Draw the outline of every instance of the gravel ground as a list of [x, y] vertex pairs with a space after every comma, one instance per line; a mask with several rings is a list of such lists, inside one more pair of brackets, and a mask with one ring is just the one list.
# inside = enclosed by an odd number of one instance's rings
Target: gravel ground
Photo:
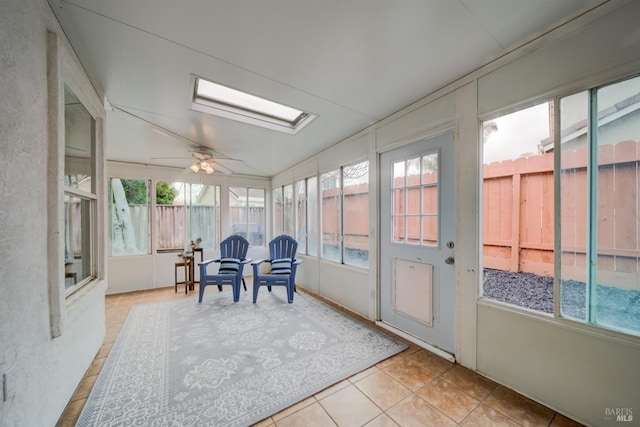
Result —
[[[529, 273], [518, 273], [489, 269], [484, 269], [484, 297], [547, 313], [553, 313], [553, 278], [540, 276]], [[640, 291], [623, 289], [606, 286], [598, 285], [596, 289], [596, 303], [597, 323], [617, 328], [630, 329], [634, 331], [640, 331]], [[585, 283], [576, 281], [563, 281], [561, 289], [562, 299], [562, 312], [564, 316], [586, 321], [586, 290]]]

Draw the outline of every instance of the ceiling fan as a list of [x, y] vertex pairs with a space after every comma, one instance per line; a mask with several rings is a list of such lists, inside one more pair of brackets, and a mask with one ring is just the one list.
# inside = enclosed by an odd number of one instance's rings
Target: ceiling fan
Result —
[[[193, 152], [194, 163], [187, 169], [197, 173], [203, 171], [207, 174], [211, 174], [215, 172], [214, 171], [213, 164], [215, 163], [215, 159], [210, 155], [205, 153], [199, 152]], [[217, 168], [221, 165], [216, 164]]]
[[[244, 164], [244, 161], [240, 159], [235, 159], [222, 154], [214, 150], [203, 146], [185, 137], [174, 132], [159, 126], [152, 122], [130, 112], [123, 108], [109, 103], [109, 109], [129, 119], [135, 119], [151, 126], [151, 130], [164, 136], [171, 140], [180, 142], [182, 145], [186, 145], [191, 148], [192, 158], [194, 160], [193, 164], [185, 169], [184, 173], [194, 172], [195, 173], [204, 172], [208, 174], [212, 174], [217, 170], [227, 174], [233, 174], [232, 170], [222, 165], [221, 162], [236, 162]], [[188, 159], [188, 157], [151, 157], [151, 160], [170, 159]]]
[[[243, 161], [239, 159], [235, 159], [227, 157], [219, 156], [216, 151], [204, 148], [199, 148], [196, 150], [191, 151], [192, 155], [191, 158], [193, 161], [192, 165], [186, 168], [182, 173], [195, 173], [204, 172], [207, 174], [211, 174], [217, 171], [219, 171], [225, 174], [233, 174], [232, 170], [222, 165], [221, 162], [236, 162], [243, 163]], [[152, 160], [161, 159], [188, 159], [188, 157], [153, 157]]]

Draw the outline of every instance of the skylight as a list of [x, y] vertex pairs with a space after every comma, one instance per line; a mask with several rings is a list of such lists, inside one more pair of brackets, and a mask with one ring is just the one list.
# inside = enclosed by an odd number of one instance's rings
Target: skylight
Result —
[[288, 133], [296, 133], [315, 117], [309, 113], [262, 98], [200, 78], [195, 77], [193, 102], [192, 109], [203, 112]]

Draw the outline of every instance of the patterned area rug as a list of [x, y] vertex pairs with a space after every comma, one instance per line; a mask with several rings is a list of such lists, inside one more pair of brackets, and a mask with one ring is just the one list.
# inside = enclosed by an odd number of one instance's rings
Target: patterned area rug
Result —
[[274, 288], [272, 293], [262, 291], [257, 304], [253, 305], [248, 294], [242, 294], [240, 302], [233, 304], [231, 291], [208, 293], [200, 305], [195, 298], [134, 306], [98, 378], [78, 421], [77, 426], [249, 426], [403, 350], [406, 346], [308, 295], [297, 293], [293, 304], [287, 304], [284, 288]]

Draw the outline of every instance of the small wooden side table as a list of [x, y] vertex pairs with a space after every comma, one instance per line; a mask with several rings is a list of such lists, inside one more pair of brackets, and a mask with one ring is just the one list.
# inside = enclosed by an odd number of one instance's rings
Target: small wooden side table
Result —
[[[174, 275], [175, 273], [174, 291], [177, 292], [178, 285], [183, 284], [185, 285], [185, 294], [187, 294], [189, 289], [190, 285], [191, 270], [193, 262], [192, 261], [192, 257], [182, 257], [182, 261], [176, 262], [175, 265], [175, 270]], [[184, 281], [178, 281], [178, 268], [184, 268]]]

